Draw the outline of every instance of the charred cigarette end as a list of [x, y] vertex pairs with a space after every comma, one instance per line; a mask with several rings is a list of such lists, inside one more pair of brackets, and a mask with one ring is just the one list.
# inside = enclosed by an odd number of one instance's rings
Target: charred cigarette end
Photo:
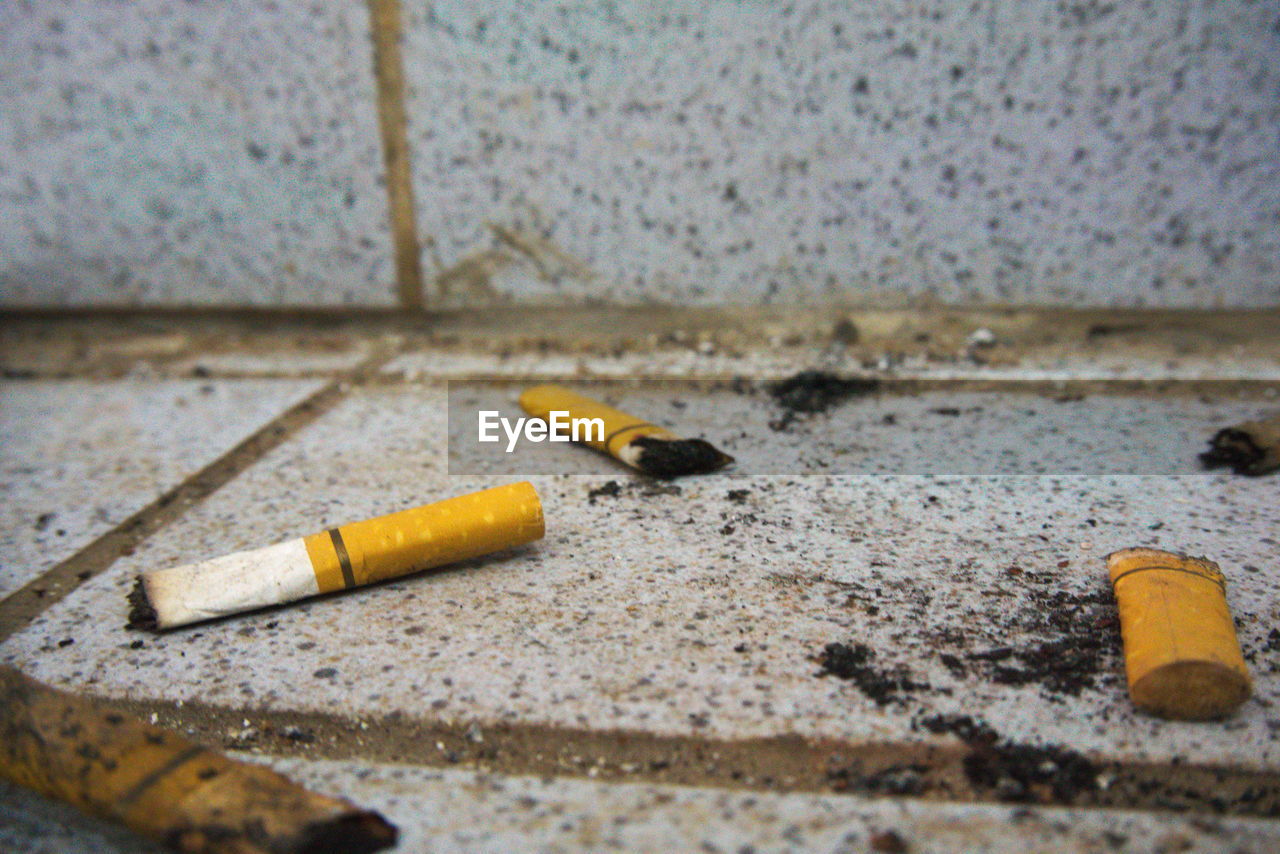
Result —
[[197, 826], [178, 826], [169, 831], [161, 840], [163, 845], [178, 852], [229, 852], [288, 851], [297, 854], [370, 854], [394, 846], [398, 839], [398, 830], [376, 812], [362, 811], [310, 823], [293, 834], [273, 839], [271, 848], [260, 847], [261, 831], [256, 829], [247, 832], [228, 821]]
[[621, 450], [619, 456], [622, 460], [649, 475], [660, 478], [671, 478], [714, 471], [724, 467], [733, 462], [733, 458], [702, 439], [670, 439], [651, 436], [643, 436], [632, 441]]
[[554, 412], [568, 412], [570, 418], [599, 419], [604, 428], [601, 437], [582, 440], [583, 444], [614, 457], [624, 463], [654, 477], [665, 478], [714, 471], [733, 462], [732, 458], [702, 439], [683, 439], [664, 428], [556, 385], [543, 385], [526, 390], [520, 397], [520, 405], [531, 415], [545, 420]]
[[51, 688], [9, 668], [0, 668], [0, 745], [0, 777], [77, 807], [89, 814], [118, 822], [139, 834], [179, 851], [206, 854], [320, 854], [324, 852], [375, 852], [396, 844], [397, 829], [378, 815], [343, 800], [308, 791], [267, 767], [238, 761], [189, 741], [176, 734], [120, 713], [97, 702]]
[[398, 839], [398, 830], [379, 814], [371, 811], [363, 811], [328, 821], [313, 824], [304, 829], [298, 851], [307, 854], [370, 854], [395, 845]]
[[1120, 614], [1127, 678], [1131, 698], [1137, 707], [1159, 717], [1183, 720], [1204, 720], [1227, 716], [1249, 698], [1252, 687], [1225, 596], [1225, 579], [1214, 561], [1148, 548], [1130, 548], [1108, 555], [1108, 566]]
[[128, 595], [129, 613], [126, 628], [153, 631], [158, 631], [158, 623], [157, 614], [148, 597], [144, 580], [142, 576], [138, 576], [133, 587]]
[[[1266, 423], [1247, 424], [1220, 430], [1210, 439], [1210, 449], [1200, 454], [1200, 461], [1205, 468], [1229, 467], [1238, 475], [1259, 476], [1280, 468], [1280, 419], [1268, 429]], [[1270, 447], [1265, 446], [1267, 437], [1271, 439]]]

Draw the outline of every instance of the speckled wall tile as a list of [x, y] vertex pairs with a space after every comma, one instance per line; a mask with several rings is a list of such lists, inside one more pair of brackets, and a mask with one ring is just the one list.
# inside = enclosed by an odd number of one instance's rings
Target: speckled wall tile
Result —
[[437, 297], [451, 304], [575, 299], [626, 302], [799, 302], [835, 299], [889, 302], [906, 297], [1072, 305], [1256, 306], [1280, 303], [1280, 181], [1276, 11], [1264, 2], [1015, 3], [874, 2], [545, 4], [406, 1], [406, 65], [415, 183]]
[[[611, 784], [348, 762], [239, 757], [266, 764], [305, 785], [379, 811], [400, 828], [400, 842], [394, 851], [410, 854], [427, 851], [552, 852], [584, 851], [827, 852], [838, 854], [884, 850], [891, 831], [910, 852], [1055, 852], [1220, 850], [1265, 851], [1280, 845], [1280, 829], [1275, 822], [1176, 816], [1122, 811], [955, 805], [906, 800], [866, 800], [852, 797], [771, 794], [657, 785]], [[153, 850], [101, 823], [0, 782], [0, 818], [0, 842], [33, 854], [128, 854]], [[874, 836], [883, 839], [878, 848], [870, 844]]]
[[0, 595], [7, 594], [91, 542], [206, 465], [321, 385], [319, 381], [244, 380], [234, 381], [7, 382], [0, 384], [0, 511]]
[[[445, 476], [443, 387], [360, 390], [0, 646], [0, 661], [18, 664], [39, 678], [110, 695], [371, 716], [389, 714], [460, 724], [516, 722], [726, 738], [795, 734], [857, 741], [948, 739], [923, 733], [916, 722], [934, 714], [977, 714], [1015, 742], [1055, 743], [1127, 758], [1280, 768], [1280, 734], [1274, 728], [1280, 661], [1268, 635], [1280, 609], [1274, 574], [1280, 515], [1271, 482], [1222, 476], [1158, 477], [737, 477], [726, 474], [686, 480], [669, 490], [627, 475], [533, 477], [548, 519], [546, 539], [517, 551], [362, 590], [154, 637], [126, 631], [126, 596], [135, 572], [270, 543], [511, 479]], [[1205, 554], [1221, 562], [1258, 695], [1227, 722], [1210, 727], [1159, 721], [1136, 713], [1126, 696], [1103, 555], [1139, 543]], [[820, 677], [815, 657], [831, 642], [867, 645], [875, 668], [907, 686], [881, 695], [859, 682]], [[1083, 656], [1058, 669], [1046, 651], [1065, 640]], [[619, 488], [595, 493], [611, 479]]]
[[53, 5], [17, 0], [0, 4], [0, 220], [0, 303], [11, 305], [384, 305], [393, 302], [393, 275], [366, 6], [363, 2], [194, 4], [81, 0]]

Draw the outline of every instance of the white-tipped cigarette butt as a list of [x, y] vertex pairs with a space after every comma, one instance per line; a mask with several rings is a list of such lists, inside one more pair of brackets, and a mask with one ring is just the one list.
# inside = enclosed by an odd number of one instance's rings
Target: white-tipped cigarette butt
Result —
[[539, 499], [531, 483], [523, 482], [497, 487], [376, 518], [353, 523], [278, 544], [142, 574], [131, 594], [130, 627], [162, 630], [368, 584], [518, 546], [542, 538], [545, 524]]

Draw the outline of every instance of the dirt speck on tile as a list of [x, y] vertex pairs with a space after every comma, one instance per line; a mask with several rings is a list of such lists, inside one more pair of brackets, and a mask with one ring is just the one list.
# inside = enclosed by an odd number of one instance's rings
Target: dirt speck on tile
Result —
[[855, 397], [872, 393], [879, 388], [879, 380], [872, 378], [842, 378], [830, 373], [814, 370], [806, 370], [770, 385], [769, 392], [775, 402], [783, 411], [782, 416], [768, 423], [772, 430], [786, 431], [799, 416], [822, 413]]
[[611, 480], [598, 487], [592, 488], [588, 491], [588, 502], [595, 505], [600, 498], [616, 498], [622, 496], [635, 496], [643, 498], [666, 496], [677, 496], [682, 494], [682, 488], [677, 485], [662, 483], [658, 483], [648, 480], [638, 479], [622, 484], [615, 480]]
[[876, 654], [865, 644], [849, 645], [835, 641], [826, 645], [817, 659], [823, 669], [816, 675], [823, 676], [830, 675], [853, 682], [861, 692], [880, 706], [903, 701], [905, 695], [917, 690], [927, 690], [931, 687], [927, 683], [915, 681], [905, 669], [900, 667], [885, 668], [877, 666], [872, 662]]

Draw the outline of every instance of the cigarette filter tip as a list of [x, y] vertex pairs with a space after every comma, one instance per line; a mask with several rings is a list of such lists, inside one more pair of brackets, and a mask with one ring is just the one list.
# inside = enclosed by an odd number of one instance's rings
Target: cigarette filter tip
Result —
[[1130, 697], [1138, 708], [1161, 717], [1185, 720], [1213, 719], [1228, 715], [1250, 697], [1252, 687], [1225, 596], [1225, 580], [1216, 562], [1150, 548], [1130, 548], [1108, 555], [1108, 566], [1120, 616]]

